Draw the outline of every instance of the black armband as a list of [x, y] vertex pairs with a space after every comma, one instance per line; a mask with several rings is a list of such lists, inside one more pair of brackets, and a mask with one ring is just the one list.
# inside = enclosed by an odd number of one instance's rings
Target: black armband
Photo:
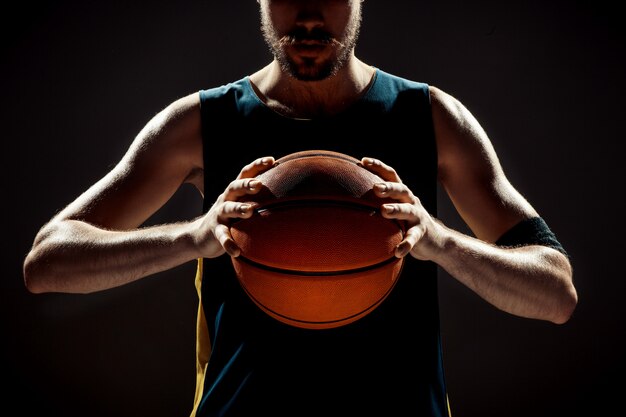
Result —
[[522, 220], [507, 231], [494, 243], [499, 246], [516, 247], [531, 245], [541, 245], [550, 247], [557, 250], [565, 255], [569, 259], [571, 258], [557, 239], [555, 235], [549, 228], [545, 221], [540, 217], [534, 217], [528, 219]]

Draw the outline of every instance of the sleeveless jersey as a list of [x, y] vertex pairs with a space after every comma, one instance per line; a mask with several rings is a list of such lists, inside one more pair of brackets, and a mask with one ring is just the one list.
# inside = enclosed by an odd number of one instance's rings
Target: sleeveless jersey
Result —
[[[237, 280], [229, 257], [225, 255], [214, 259], [199, 259], [196, 281], [199, 299], [197, 345], [197, 385], [192, 417], [227, 416], [399, 416], [440, 417], [449, 415], [444, 377], [440, 335], [436, 264], [407, 257], [401, 274], [391, 294], [372, 312], [353, 323], [333, 329], [313, 330], [293, 327], [271, 318], [250, 300]], [[394, 168], [429, 212], [436, 217], [437, 159], [428, 85], [404, 79], [376, 69], [374, 79], [361, 97], [345, 111], [333, 116], [307, 120], [284, 117], [266, 106], [255, 93], [248, 77], [220, 87], [200, 91], [204, 153], [205, 212], [245, 165], [262, 156], [280, 157], [294, 152], [315, 149], [346, 153], [360, 159], [365, 156], [376, 157]]]

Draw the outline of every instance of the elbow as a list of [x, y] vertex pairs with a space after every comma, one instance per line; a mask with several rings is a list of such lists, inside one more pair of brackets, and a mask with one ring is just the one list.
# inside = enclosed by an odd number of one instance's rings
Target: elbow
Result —
[[38, 249], [34, 248], [26, 257], [23, 266], [23, 277], [25, 286], [28, 291], [34, 294], [38, 294], [47, 292], [44, 284], [46, 280], [44, 272], [45, 268], [42, 267], [43, 261]]
[[578, 295], [575, 287], [573, 283], [573, 276], [571, 264], [561, 255], [561, 259], [562, 261], [560, 271], [562, 271], [556, 281], [562, 283], [557, 296], [557, 307], [555, 317], [552, 321], [556, 324], [564, 324], [569, 321], [575, 310], [578, 303]]
[[51, 268], [52, 263], [50, 257], [54, 251], [50, 243], [51, 238], [58, 228], [52, 225], [48, 225], [41, 230], [36, 237], [32, 248], [25, 258], [23, 265], [23, 278], [26, 289], [33, 294], [38, 294], [52, 291], [51, 284], [53, 272]]
[[552, 312], [547, 319], [555, 324], [561, 325], [567, 323], [571, 318], [575, 310], [578, 303], [578, 295], [575, 287], [573, 283], [573, 271], [572, 266], [568, 259], [561, 253], [548, 247], [543, 254], [544, 258], [545, 264], [550, 266], [546, 280], [554, 283], [550, 304], [550, 308], [545, 310]]
[[50, 249], [46, 248], [46, 245], [36, 245], [26, 257], [23, 264], [23, 279], [25, 287], [30, 293], [37, 294], [47, 293], [56, 291], [54, 283], [57, 282], [55, 269], [53, 267], [53, 263], [50, 258], [53, 256]]
[[569, 283], [561, 292], [558, 298], [557, 307], [554, 312], [554, 316], [551, 321], [556, 324], [560, 325], [564, 324], [568, 322], [572, 316], [576, 308], [578, 301], [578, 297], [577, 292], [573, 284]]

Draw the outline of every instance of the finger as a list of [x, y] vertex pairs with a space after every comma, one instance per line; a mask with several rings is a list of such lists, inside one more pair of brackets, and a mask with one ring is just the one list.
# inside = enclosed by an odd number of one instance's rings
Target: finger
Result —
[[238, 202], [228, 201], [223, 203], [218, 213], [218, 220], [221, 222], [234, 218], [248, 218], [252, 216], [254, 212], [255, 203], [244, 203]]
[[418, 225], [409, 229], [405, 235], [403, 241], [399, 243], [395, 250], [395, 256], [399, 258], [405, 257], [414, 247], [424, 234], [424, 230], [422, 226]]
[[262, 184], [259, 180], [252, 178], [247, 178], [243, 179], [238, 179], [231, 182], [225, 191], [224, 196], [224, 200], [235, 200], [245, 195], [255, 194], [259, 192], [262, 188]]
[[248, 178], [252, 178], [256, 176], [270, 168], [275, 165], [275, 161], [273, 157], [262, 157], [264, 158], [259, 158], [244, 167], [241, 171], [237, 179]]
[[228, 227], [222, 224], [218, 224], [214, 230], [214, 234], [216, 238], [222, 247], [230, 256], [235, 257], [240, 256], [241, 251], [234, 241], [231, 235]]
[[401, 183], [393, 182], [387, 182], [385, 183], [379, 183], [375, 184], [373, 188], [375, 193], [378, 197], [385, 198], [390, 198], [398, 200], [405, 203], [419, 203], [419, 199], [415, 197], [411, 190], [405, 185]]
[[361, 165], [365, 168], [381, 177], [384, 181], [398, 182], [402, 182], [399, 176], [395, 170], [381, 161], [377, 159], [368, 157], [364, 157], [361, 161]]
[[418, 214], [417, 209], [414, 205], [406, 203], [402, 203], [398, 204], [384, 204], [382, 207], [381, 213], [383, 217], [391, 219], [414, 221], [418, 218]]

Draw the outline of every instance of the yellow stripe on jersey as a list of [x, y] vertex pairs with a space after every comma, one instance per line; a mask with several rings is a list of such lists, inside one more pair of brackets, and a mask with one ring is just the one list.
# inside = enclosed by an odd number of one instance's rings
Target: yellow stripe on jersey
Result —
[[203, 271], [203, 259], [199, 258], [195, 280], [195, 286], [197, 291], [198, 297], [197, 330], [196, 328], [196, 386], [193, 409], [190, 417], [195, 417], [197, 410], [202, 398], [206, 369], [211, 349], [209, 335], [203, 308], [201, 290]]

